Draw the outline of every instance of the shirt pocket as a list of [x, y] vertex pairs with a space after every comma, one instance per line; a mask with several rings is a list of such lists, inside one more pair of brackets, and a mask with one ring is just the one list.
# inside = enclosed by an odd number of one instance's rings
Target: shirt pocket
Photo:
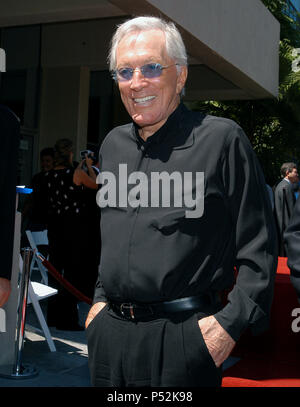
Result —
[[159, 216], [155, 219], [152, 220], [151, 225], [152, 228], [159, 231], [164, 235], [170, 235], [176, 232], [180, 232], [189, 235], [193, 236], [198, 235], [201, 228], [203, 224], [203, 217], [196, 218], [198, 217], [193, 218], [187, 217], [187, 212], [191, 210], [187, 208], [185, 209], [181, 209], [177, 211], [173, 211], [168, 213], [164, 215]]
[[180, 210], [168, 213], [157, 218], [151, 221], [151, 227], [159, 231], [163, 234], [165, 235], [169, 235], [177, 231], [184, 222], [185, 220], [185, 210], [181, 209]]

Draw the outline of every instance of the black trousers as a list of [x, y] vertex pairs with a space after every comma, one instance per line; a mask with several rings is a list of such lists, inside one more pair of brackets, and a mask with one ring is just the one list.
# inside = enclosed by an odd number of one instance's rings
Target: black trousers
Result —
[[205, 317], [203, 313], [187, 313], [173, 314], [168, 318], [160, 318], [155, 320], [134, 322], [122, 318], [106, 305], [96, 316], [89, 325], [87, 331], [89, 363], [92, 385], [102, 387], [143, 387], [147, 386], [156, 387], [220, 387], [222, 379], [221, 368], [217, 368], [207, 348], [198, 325], [198, 319]]

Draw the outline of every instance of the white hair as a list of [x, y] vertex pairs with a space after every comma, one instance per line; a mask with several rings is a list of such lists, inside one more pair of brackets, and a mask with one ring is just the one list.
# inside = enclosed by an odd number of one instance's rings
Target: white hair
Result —
[[147, 31], [155, 29], [161, 30], [165, 34], [166, 42], [166, 50], [170, 58], [174, 60], [178, 65], [185, 66], [187, 65], [187, 56], [186, 49], [180, 34], [174, 23], [165, 21], [161, 18], [148, 16], [138, 17], [128, 20], [120, 25], [118, 27], [111, 40], [111, 45], [108, 57], [109, 69], [113, 72], [116, 68], [116, 50], [121, 40], [130, 33], [134, 32]]

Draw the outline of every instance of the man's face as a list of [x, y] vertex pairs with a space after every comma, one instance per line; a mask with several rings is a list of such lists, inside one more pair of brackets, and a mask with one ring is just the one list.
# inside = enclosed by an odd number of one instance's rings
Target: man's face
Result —
[[299, 181], [298, 171], [297, 168], [293, 168], [293, 170], [287, 174], [288, 178], [291, 183], [295, 183]]
[[187, 67], [181, 67], [181, 71], [178, 75], [174, 60], [167, 55], [165, 44], [165, 37], [163, 32], [159, 30], [152, 30], [150, 31], [131, 33], [122, 39], [117, 49], [116, 57], [117, 65], [117, 69], [128, 67], [135, 69], [140, 67], [148, 63], [160, 63], [162, 66], [173, 65], [166, 69], [163, 69], [161, 76], [149, 79], [145, 78], [139, 70], [135, 71], [131, 80], [125, 81], [119, 81], [119, 88], [122, 100], [129, 114], [132, 118], [140, 127], [153, 133], [159, 129], [166, 121], [169, 116], [176, 108], [180, 101], [180, 93], [184, 85], [187, 74]]
[[46, 172], [47, 171], [51, 170], [53, 167], [53, 157], [49, 155], [48, 157], [48, 155], [46, 156], [41, 157], [41, 170]]

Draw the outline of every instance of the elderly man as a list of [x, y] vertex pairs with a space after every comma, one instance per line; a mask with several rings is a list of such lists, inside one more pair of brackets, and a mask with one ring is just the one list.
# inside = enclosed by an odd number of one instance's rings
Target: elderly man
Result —
[[[102, 209], [101, 228], [102, 243], [101, 260], [93, 305], [86, 320], [91, 378], [94, 386], [219, 386], [221, 382], [221, 367], [244, 330], [249, 326], [256, 334], [266, 327], [273, 291], [273, 282], [276, 265], [276, 244], [272, 214], [263, 176], [249, 142], [240, 127], [232, 121], [189, 111], [179, 100], [187, 78], [187, 62], [185, 46], [175, 25], [154, 17], [139, 17], [121, 24], [113, 37], [110, 55], [110, 67], [117, 82], [123, 102], [134, 123], [116, 128], [106, 138], [100, 150], [100, 185], [97, 200]], [[222, 293], [233, 286], [226, 303], [221, 301]], [[235, 265], [239, 273], [236, 282], [234, 270]]]

